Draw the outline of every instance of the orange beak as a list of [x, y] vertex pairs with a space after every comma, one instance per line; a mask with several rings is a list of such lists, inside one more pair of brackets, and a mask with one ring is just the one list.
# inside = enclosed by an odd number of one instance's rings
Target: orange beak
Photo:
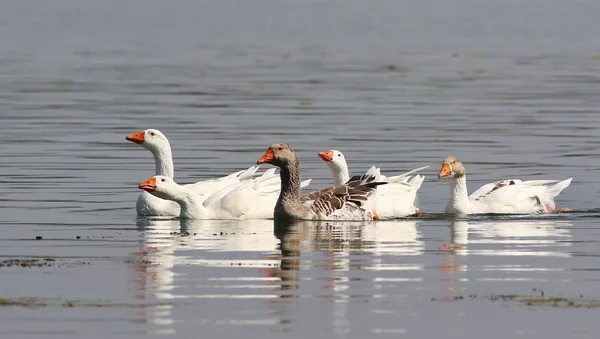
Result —
[[140, 183], [138, 187], [140, 189], [148, 192], [152, 192], [156, 191], [157, 187], [156, 186], [156, 179], [153, 177], [144, 182]]
[[438, 174], [438, 178], [447, 177], [451, 175], [452, 171], [449, 163], [444, 163], [443, 162], [442, 167]]
[[138, 132], [140, 133], [135, 133], [130, 135], [126, 137], [126, 140], [134, 142], [138, 144], [142, 144], [144, 142], [144, 138], [145, 132]]
[[333, 159], [333, 151], [329, 151], [325, 152], [319, 152], [318, 155], [323, 161], [328, 162], [332, 161]]
[[257, 164], [270, 163], [273, 159], [274, 161], [274, 155], [273, 150], [269, 149], [265, 152], [265, 153], [257, 162]]

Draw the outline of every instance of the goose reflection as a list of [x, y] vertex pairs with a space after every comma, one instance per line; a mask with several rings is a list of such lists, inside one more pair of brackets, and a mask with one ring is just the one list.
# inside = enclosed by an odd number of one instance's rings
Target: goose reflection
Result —
[[570, 256], [570, 252], [566, 249], [572, 245], [569, 240], [573, 237], [570, 232], [572, 225], [569, 221], [557, 219], [545, 219], [517, 220], [507, 220], [477, 221], [469, 222], [469, 232], [475, 243], [482, 244], [488, 244], [494, 247], [470, 252], [473, 254], [493, 256], [535, 256], [566, 257]]
[[[307, 221], [277, 222], [274, 226], [274, 234], [280, 241], [281, 263], [272, 276], [281, 278], [281, 290], [290, 290], [297, 289], [297, 274], [303, 264], [302, 269], [320, 269], [328, 273], [326, 288], [337, 292], [349, 289], [346, 283], [350, 280], [347, 271], [360, 270], [422, 270], [422, 264], [404, 263], [395, 256], [423, 254], [424, 246], [415, 221], [405, 220], [398, 221], [364, 222], [341, 222]], [[326, 256], [324, 260], [300, 260], [303, 251], [308, 252], [318, 252]], [[367, 278], [374, 281], [382, 280], [379, 276]], [[385, 262], [388, 255], [391, 259]]]
[[[423, 269], [416, 259], [407, 263], [401, 256], [412, 256], [423, 253], [424, 245], [415, 221], [344, 222], [312, 222], [276, 223], [272, 220], [207, 220], [161, 219], [138, 219], [137, 226], [141, 233], [140, 249], [134, 254], [139, 257], [130, 266], [131, 274], [130, 287], [137, 298], [168, 306], [141, 309], [134, 320], [160, 325], [161, 332], [169, 333], [174, 322], [172, 304], [180, 299], [209, 298], [238, 298], [283, 299], [315, 294], [320, 297], [342, 302], [351, 298], [350, 287], [355, 282], [376, 290], [387, 279], [396, 279], [395, 273], [378, 274], [364, 273], [364, 270], [376, 271], [385, 270], [411, 271]], [[340, 316], [345, 308], [338, 305], [330, 313]], [[192, 265], [214, 268], [201, 274]], [[228, 269], [228, 274], [223, 276], [213, 269]], [[174, 274], [176, 270], [188, 271], [188, 275]], [[190, 284], [194, 279], [203, 281], [202, 285]], [[414, 278], [414, 274], [407, 272], [399, 274]], [[318, 285], [317, 291], [312, 290], [316, 281]]]
[[[537, 219], [478, 220], [458, 219], [451, 221], [450, 230], [450, 243], [442, 246], [442, 250], [458, 255], [464, 256], [468, 254], [503, 255], [561, 256], [560, 257], [571, 255], [563, 248], [571, 246], [571, 238], [570, 229], [572, 225], [569, 221], [553, 219]], [[467, 249], [468, 243], [475, 244], [482, 244], [501, 245], [493, 249]]]
[[[321, 310], [323, 317], [314, 320], [331, 326], [335, 334], [344, 334], [349, 331], [351, 324], [349, 315], [353, 304], [350, 300], [368, 300], [380, 297], [385, 281], [399, 279], [386, 277], [375, 272], [367, 273], [363, 271], [394, 270], [422, 270], [421, 264], [405, 264], [400, 256], [422, 253], [424, 247], [415, 221], [355, 222], [329, 222], [295, 221], [293, 222], [277, 222], [274, 226], [274, 234], [280, 241], [280, 266], [272, 270], [271, 276], [280, 279], [278, 293], [280, 300], [312, 295], [332, 302], [323, 304], [330, 308]], [[272, 313], [289, 314], [289, 304], [271, 303]], [[314, 286], [314, 281], [320, 282], [318, 287]]]
[[[571, 246], [571, 235], [569, 230], [572, 224], [565, 220], [545, 218], [535, 219], [516, 219], [512, 218], [503, 220], [487, 220], [455, 219], [450, 222], [450, 242], [441, 247], [443, 261], [440, 267], [442, 275], [440, 280], [447, 283], [442, 288], [446, 291], [465, 290], [461, 283], [469, 280], [466, 274], [468, 267], [469, 257], [525, 256], [569, 257], [570, 253], [567, 248]], [[555, 267], [541, 267], [535, 264], [523, 264], [523, 260], [519, 258], [518, 263], [489, 264], [489, 259], [478, 260], [477, 269], [481, 271], [518, 271], [523, 272], [555, 270]]]
[[[170, 303], [177, 299], [215, 296], [185, 295], [177, 290], [176, 276], [174, 272], [177, 266], [197, 265], [212, 267], [236, 267], [267, 267], [279, 265], [279, 261], [247, 258], [237, 255], [222, 254], [218, 252], [259, 252], [274, 253], [279, 242], [273, 235], [273, 222], [269, 220], [249, 220], [243, 221], [171, 219], [159, 218], [141, 218], [135, 222], [142, 236], [139, 250], [132, 254], [138, 258], [128, 265], [131, 273], [130, 286], [135, 298], [164, 306], [144, 308], [137, 312], [132, 321], [160, 325], [159, 330], [151, 332], [155, 334], [171, 333], [173, 330], [170, 325], [175, 324]], [[207, 252], [214, 253], [210, 256], [218, 258], [205, 258]], [[218, 280], [220, 277], [210, 277], [206, 280]], [[260, 283], [262, 278], [256, 276], [256, 280]]]
[[[451, 283], [465, 281], [468, 279], [461, 274], [467, 271], [467, 266], [465, 256], [467, 255], [468, 235], [469, 225], [467, 220], [459, 219], [452, 219], [450, 226], [450, 242], [441, 246], [441, 250], [443, 254], [443, 261], [440, 267], [442, 274], [441, 281]], [[463, 290], [464, 288], [450, 285], [442, 288], [447, 291]]]

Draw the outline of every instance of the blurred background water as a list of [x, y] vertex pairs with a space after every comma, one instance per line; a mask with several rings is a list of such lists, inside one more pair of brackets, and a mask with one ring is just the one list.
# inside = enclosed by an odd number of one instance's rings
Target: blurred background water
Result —
[[[543, 307], [487, 298], [492, 295], [545, 295], [598, 300], [599, 263], [597, 217], [600, 98], [599, 2], [593, 1], [362, 0], [262, 1], [131, 1], [54, 0], [50, 1], [4, 1], [0, 13], [0, 221], [2, 260], [55, 258], [50, 267], [0, 267], [1, 298], [28, 298], [28, 306], [0, 306], [0, 332], [4, 336], [86, 335], [101, 338], [109, 335], [160, 334], [254, 337], [361, 337], [379, 335], [490, 337], [591, 337], [598, 309]], [[312, 189], [331, 184], [330, 172], [315, 153], [332, 148], [343, 151], [355, 175], [375, 164], [391, 175], [429, 164], [418, 201], [422, 212], [441, 213], [449, 196], [448, 184], [435, 178], [443, 157], [456, 154], [467, 166], [470, 192], [490, 181], [503, 178], [575, 179], [558, 199], [558, 205], [576, 209], [575, 213], [541, 217], [449, 219], [427, 218], [364, 224], [305, 224], [282, 231], [270, 221], [192, 221], [135, 219], [136, 185], [154, 174], [151, 153], [124, 140], [125, 135], [155, 127], [167, 135], [173, 148], [177, 180], [183, 184], [222, 175], [251, 166], [272, 142], [289, 142], [299, 154], [303, 178], [313, 178]]]

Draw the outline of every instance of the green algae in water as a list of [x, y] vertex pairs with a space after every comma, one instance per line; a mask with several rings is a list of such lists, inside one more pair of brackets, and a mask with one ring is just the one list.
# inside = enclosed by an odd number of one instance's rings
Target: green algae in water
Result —
[[474, 72], [472, 73], [477, 74], [485, 74], [487, 71], [484, 69], [476, 69], [472, 71]]
[[312, 102], [307, 100], [301, 100], [298, 105], [301, 107], [307, 108], [312, 107]]
[[549, 297], [543, 296], [512, 295], [488, 295], [479, 297], [475, 295], [470, 295], [466, 297], [462, 296], [447, 297], [440, 299], [432, 298], [431, 301], [440, 301], [453, 302], [478, 299], [481, 300], [488, 300], [494, 302], [500, 301], [509, 302], [514, 302], [520, 305], [532, 307], [547, 307], [570, 308], [600, 308], [600, 300], [587, 299], [581, 298]]
[[130, 303], [106, 300], [71, 300], [51, 299], [30, 297], [16, 298], [0, 298], [0, 307], [25, 307], [30, 308], [53, 307], [63, 307], [72, 308], [76, 307], [91, 308], [107, 307], [116, 308], [147, 308], [156, 307], [173, 306], [174, 304], [169, 302], [155, 303]]
[[30, 307], [28, 308], [40, 307], [44, 307], [48, 305], [40, 299], [31, 297], [25, 298], [0, 298], [0, 307], [11, 306]]
[[13, 267], [16, 268], [20, 267], [23, 268], [46, 267], [77, 267], [90, 264], [89, 262], [79, 261], [65, 261], [61, 259], [48, 258], [38, 259], [39, 258], [30, 259], [11, 258], [0, 261], [0, 268], [9, 268]]
[[281, 56], [282, 59], [286, 60], [290, 58], [290, 54], [288, 53], [282, 53]]
[[599, 60], [600, 62], [600, 55], [597, 55], [593, 57], [593, 60]]

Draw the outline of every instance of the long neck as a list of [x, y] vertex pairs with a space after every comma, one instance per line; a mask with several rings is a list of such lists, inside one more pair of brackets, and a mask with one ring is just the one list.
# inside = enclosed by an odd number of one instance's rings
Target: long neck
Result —
[[470, 213], [470, 200], [469, 200], [466, 182], [466, 174], [458, 178], [451, 178], [450, 180], [451, 196], [450, 201], [448, 206], [453, 208], [454, 212], [459, 213], [466, 214]]
[[300, 196], [300, 180], [299, 165], [297, 160], [290, 160], [286, 165], [281, 167], [280, 175], [281, 181], [281, 191], [280, 195], [279, 200], [288, 199], [299, 200]]
[[174, 178], [174, 167], [172, 157], [171, 149], [169, 143], [164, 147], [158, 147], [151, 150], [155, 160], [155, 175], [160, 175], [165, 176], [172, 179]]
[[340, 165], [331, 165], [329, 166], [331, 170], [333, 178], [334, 185], [337, 186], [344, 184], [350, 179], [347, 165], [344, 161], [344, 163]]
[[208, 208], [204, 207], [202, 202], [195, 193], [185, 186], [178, 185], [175, 191], [169, 196], [169, 200], [173, 200], [179, 204], [181, 208], [180, 217], [189, 218], [196, 218], [209, 215]]

